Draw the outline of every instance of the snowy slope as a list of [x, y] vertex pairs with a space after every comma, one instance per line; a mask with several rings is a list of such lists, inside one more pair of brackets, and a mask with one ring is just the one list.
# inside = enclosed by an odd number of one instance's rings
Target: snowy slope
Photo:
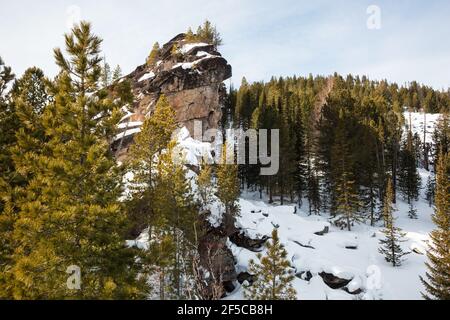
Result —
[[[382, 237], [381, 228], [364, 225], [359, 225], [351, 232], [341, 230], [329, 224], [326, 216], [309, 216], [302, 210], [295, 214], [295, 206], [272, 206], [260, 201], [250, 200], [248, 195], [240, 200], [242, 213], [237, 223], [250, 235], [261, 237], [265, 235], [269, 236], [275, 225], [279, 227], [279, 235], [289, 254], [289, 258], [297, 274], [309, 271], [313, 277], [310, 281], [303, 280], [296, 278], [294, 285], [298, 293], [298, 299], [302, 300], [343, 299], [421, 299], [420, 293], [423, 289], [419, 276], [424, 275], [426, 256], [418, 253], [411, 253], [402, 267], [394, 268], [385, 261], [383, 256], [378, 253], [379, 241]], [[397, 225], [403, 228], [407, 235], [407, 241], [403, 245], [404, 251], [412, 251], [425, 252], [429, 238], [428, 234], [434, 227], [431, 221], [432, 210], [423, 200], [417, 204], [419, 219], [414, 221], [408, 218], [408, 205], [399, 200], [397, 216]], [[340, 278], [352, 280], [348, 287], [352, 293], [359, 289], [365, 292], [358, 296], [350, 294], [340, 289], [334, 290], [327, 286], [319, 275], [322, 272], [330, 273]], [[256, 259], [256, 253], [229, 244], [238, 261], [238, 272], [246, 271], [250, 258]], [[243, 299], [242, 288], [238, 288], [228, 299]], [[314, 234], [323, 230], [326, 225], [330, 227], [329, 233], [322, 236]], [[426, 182], [426, 173], [422, 171], [423, 178]], [[312, 248], [301, 247], [300, 244]], [[356, 248], [356, 250], [345, 247]]]
[[426, 143], [431, 143], [434, 131], [436, 124], [439, 120], [441, 118], [441, 114], [432, 114], [416, 113], [404, 112], [405, 124], [405, 133], [409, 128], [410, 118], [412, 125], [412, 130], [413, 134], [417, 133], [423, 142], [425, 122], [426, 120]]

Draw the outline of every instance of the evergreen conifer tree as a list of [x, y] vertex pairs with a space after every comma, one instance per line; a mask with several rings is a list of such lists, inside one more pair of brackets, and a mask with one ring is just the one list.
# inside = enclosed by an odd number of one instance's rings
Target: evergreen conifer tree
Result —
[[297, 294], [295, 290], [292, 286], [292, 282], [294, 278], [293, 272], [291, 268], [289, 260], [287, 258], [287, 253], [280, 241], [277, 230], [275, 229], [272, 234], [272, 242], [266, 244], [267, 254], [264, 256], [258, 253], [258, 262], [251, 260], [249, 264], [249, 273], [253, 274], [256, 278], [253, 284], [245, 286], [245, 290], [244, 293], [247, 298], [253, 300], [295, 300]]
[[415, 219], [417, 218], [417, 213], [414, 207], [414, 201], [418, 200], [419, 193], [421, 181], [421, 179], [417, 169], [416, 155], [415, 150], [413, 143], [413, 137], [411, 131], [409, 131], [407, 138], [402, 147], [400, 158], [399, 186], [399, 190], [407, 202], [410, 206], [409, 215], [410, 218]]
[[[82, 22], [65, 36], [68, 58], [58, 49], [54, 50], [56, 61], [61, 71], [51, 89], [54, 102], [45, 108], [42, 121], [47, 142], [42, 145], [41, 151], [18, 161], [31, 161], [32, 180], [22, 189], [23, 197], [17, 201], [18, 215], [13, 234], [14, 239], [19, 243], [13, 254], [14, 265], [11, 271], [14, 276], [13, 298], [18, 299], [76, 299], [139, 298], [142, 292], [138, 277], [134, 251], [125, 246], [124, 228], [127, 220], [121, 204], [118, 200], [122, 192], [122, 173], [113, 158], [109, 145], [121, 116], [122, 99], [109, 98], [108, 92], [100, 89], [101, 76], [100, 39], [91, 33], [90, 23]], [[81, 270], [81, 290], [75, 290], [67, 285], [68, 271], [75, 266]]]
[[153, 46], [151, 51], [147, 59], [147, 66], [152, 67], [154, 66], [158, 59], [160, 55], [160, 46], [158, 42], [156, 42]]
[[117, 65], [113, 72], [112, 77], [112, 81], [113, 83], [119, 80], [122, 76], [122, 70], [120, 66], [121, 65]]
[[226, 144], [222, 146], [222, 156], [221, 163], [217, 167], [216, 175], [217, 177], [217, 196], [225, 208], [224, 221], [226, 228], [232, 228], [234, 224], [234, 217], [238, 214], [239, 210], [237, 201], [240, 194], [238, 171], [238, 165], [230, 163], [227, 163], [227, 152], [232, 152]]
[[11, 293], [7, 284], [8, 281], [6, 272], [10, 269], [12, 262], [11, 256], [14, 250], [12, 234], [15, 216], [15, 210], [12, 198], [12, 190], [17, 182], [14, 166], [10, 149], [16, 142], [15, 134], [19, 121], [16, 114], [14, 104], [12, 103], [9, 91], [11, 82], [14, 78], [11, 68], [6, 66], [0, 56], [0, 299], [4, 299], [11, 298]]
[[431, 242], [429, 250], [427, 254], [429, 261], [427, 264], [428, 271], [425, 278], [420, 278], [425, 287], [426, 291], [423, 295], [427, 299], [450, 300], [450, 157], [449, 153], [441, 153], [438, 160], [436, 186], [435, 213], [433, 216], [433, 221], [437, 227], [431, 234]]
[[405, 233], [402, 232], [402, 230], [394, 225], [395, 220], [393, 216], [394, 212], [393, 203], [393, 189], [391, 179], [389, 179], [385, 197], [384, 201], [383, 212], [383, 216], [385, 223], [385, 227], [383, 231], [385, 238], [380, 241], [380, 245], [379, 252], [385, 256], [385, 260], [390, 263], [395, 267], [401, 266], [403, 261], [402, 257], [410, 253], [404, 253], [400, 245], [401, 242], [404, 242]]
[[358, 213], [358, 210], [360, 203], [356, 190], [355, 181], [352, 175], [352, 156], [350, 152], [350, 148], [345, 133], [343, 117], [341, 113], [341, 119], [338, 125], [335, 143], [332, 150], [332, 157], [335, 168], [334, 167], [335, 177], [335, 198], [336, 206], [335, 210], [337, 215], [336, 225], [342, 228], [347, 228], [349, 232], [354, 223], [361, 220], [361, 218]]

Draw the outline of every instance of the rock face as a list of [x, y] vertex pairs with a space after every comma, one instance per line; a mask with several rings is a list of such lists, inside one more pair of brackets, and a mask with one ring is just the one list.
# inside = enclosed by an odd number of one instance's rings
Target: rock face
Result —
[[180, 34], [164, 45], [156, 56], [153, 62], [139, 66], [136, 70], [123, 78], [130, 80], [135, 100], [128, 115], [124, 118], [121, 127], [124, 131], [117, 136], [114, 146], [113, 146], [119, 157], [124, 154], [132, 141], [132, 137], [138, 127], [153, 111], [160, 96], [164, 94], [176, 112], [177, 120], [180, 126], [186, 126], [193, 136], [194, 120], [202, 120], [203, 130], [217, 127], [222, 115], [223, 100], [226, 92], [224, 81], [232, 76], [232, 68], [216, 49], [211, 45], [203, 43], [188, 43], [185, 39], [185, 34]]

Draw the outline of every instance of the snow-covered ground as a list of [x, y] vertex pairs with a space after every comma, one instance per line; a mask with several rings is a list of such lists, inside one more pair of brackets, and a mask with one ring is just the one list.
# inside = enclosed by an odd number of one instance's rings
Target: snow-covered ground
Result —
[[[403, 266], [394, 269], [378, 251], [379, 241], [383, 236], [381, 227], [372, 227], [362, 224], [356, 226], [352, 232], [342, 231], [329, 223], [327, 215], [319, 216], [307, 216], [306, 208], [295, 213], [295, 205], [284, 206], [270, 205], [257, 199], [257, 195], [252, 196], [248, 194], [240, 199], [241, 215], [238, 219], [238, 225], [253, 237], [270, 236], [274, 226], [278, 226], [280, 240], [285, 246], [297, 274], [309, 271], [314, 277], [308, 281], [296, 277], [294, 284], [300, 300], [347, 299], [389, 299], [400, 300], [421, 299], [421, 293], [424, 289], [418, 276], [424, 276], [426, 256], [415, 252], [425, 253], [430, 232], [434, 227], [430, 217], [433, 211], [422, 199], [417, 205], [419, 220], [408, 219], [408, 205], [402, 201], [398, 201], [397, 223], [407, 234], [407, 241], [401, 245], [405, 251], [416, 251], [408, 255]], [[340, 278], [352, 280], [348, 286], [349, 291], [354, 292], [360, 289], [364, 292], [356, 296], [341, 289], [334, 290], [327, 286], [319, 274], [323, 272], [330, 273]], [[238, 261], [237, 268], [239, 272], [246, 271], [250, 259], [256, 259], [256, 253], [237, 247], [230, 243], [229, 245]], [[243, 299], [243, 293], [239, 286], [227, 299]], [[328, 226], [330, 232], [321, 236], [314, 233], [322, 231]], [[421, 172], [425, 182], [427, 173]]]
[[409, 128], [410, 116], [412, 124], [412, 130], [413, 134], [417, 133], [420, 137], [422, 142], [423, 142], [425, 122], [426, 120], [426, 143], [431, 143], [435, 127], [441, 116], [441, 114], [432, 114], [416, 113], [404, 112], [405, 124], [405, 133]]

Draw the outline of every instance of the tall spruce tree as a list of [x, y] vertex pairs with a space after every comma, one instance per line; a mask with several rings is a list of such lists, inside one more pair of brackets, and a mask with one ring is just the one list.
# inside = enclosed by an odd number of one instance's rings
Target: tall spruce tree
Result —
[[435, 212], [432, 218], [437, 227], [430, 235], [431, 241], [430, 247], [427, 254], [429, 262], [426, 263], [428, 271], [425, 278], [420, 278], [425, 287], [426, 291], [423, 295], [427, 299], [450, 300], [450, 153], [441, 152], [438, 160], [436, 186]]
[[406, 141], [403, 143], [400, 156], [399, 188], [400, 191], [404, 198], [410, 206], [409, 215], [410, 218], [415, 219], [417, 218], [417, 213], [414, 207], [414, 201], [418, 201], [419, 192], [421, 183], [421, 179], [417, 169], [416, 152], [413, 143], [413, 136], [411, 131], [409, 131]]
[[119, 80], [122, 76], [122, 70], [120, 66], [121, 65], [117, 65], [113, 72], [112, 77], [112, 81], [113, 83]]
[[291, 284], [295, 277], [287, 257], [287, 253], [280, 241], [276, 228], [272, 233], [272, 241], [266, 244], [267, 254], [264, 256], [258, 253], [258, 262], [251, 260], [249, 264], [249, 273], [255, 276], [255, 280], [253, 284], [244, 287], [244, 293], [247, 298], [253, 300], [295, 300], [297, 293]]
[[402, 232], [402, 230], [394, 225], [395, 220], [393, 215], [395, 211], [393, 207], [393, 198], [394, 196], [392, 182], [389, 178], [384, 200], [383, 211], [383, 216], [385, 223], [385, 227], [383, 231], [382, 231], [385, 236], [380, 242], [381, 247], [379, 248], [379, 252], [384, 255], [387, 262], [392, 263], [393, 267], [397, 267], [401, 265], [403, 261], [403, 257], [410, 253], [404, 253], [400, 245], [401, 242], [404, 242], [405, 233]]
[[335, 188], [334, 193], [336, 218], [335, 222], [337, 226], [341, 227], [342, 229], [347, 228], [349, 232], [354, 223], [361, 220], [358, 211], [360, 204], [354, 178], [352, 172], [352, 164], [353, 160], [349, 145], [348, 138], [345, 133], [345, 122], [342, 111], [336, 134], [335, 143], [332, 149], [332, 158], [334, 169]]
[[187, 170], [184, 165], [182, 155], [177, 153], [176, 148], [176, 142], [172, 141], [168, 146], [167, 150], [159, 156], [158, 163], [156, 169], [157, 173], [156, 175], [154, 199], [153, 205], [159, 223], [157, 226], [158, 231], [170, 235], [173, 242], [173, 251], [172, 260], [166, 274], [169, 278], [169, 282], [172, 289], [167, 292], [167, 298], [178, 299], [185, 299], [192, 277], [192, 258], [196, 248], [197, 228], [196, 228], [199, 209], [191, 189], [191, 181], [187, 177]]
[[[134, 298], [142, 297], [133, 250], [126, 247], [124, 235], [126, 219], [122, 205], [118, 200], [122, 192], [122, 173], [113, 158], [109, 145], [121, 116], [122, 100], [111, 98], [106, 90], [100, 90], [101, 65], [100, 50], [101, 40], [91, 33], [90, 23], [82, 22], [65, 36], [67, 57], [58, 49], [54, 50], [56, 61], [61, 70], [51, 90], [54, 100], [45, 110], [42, 121], [47, 141], [40, 152], [16, 161], [22, 165], [31, 167], [32, 179], [23, 189], [23, 197], [17, 201], [19, 211], [13, 234], [18, 243], [13, 255], [14, 265], [11, 271], [14, 276], [13, 298], [18, 299], [77, 299]], [[75, 266], [81, 270], [81, 289], [75, 290], [67, 284], [70, 270]]]
[[238, 171], [238, 165], [231, 163], [227, 163], [227, 158], [231, 152], [230, 147], [226, 144], [222, 146], [222, 154], [221, 163], [217, 167], [216, 173], [217, 179], [217, 196], [219, 200], [225, 208], [224, 217], [225, 228], [230, 229], [234, 227], [235, 216], [239, 213], [239, 206], [237, 202], [240, 194]]

